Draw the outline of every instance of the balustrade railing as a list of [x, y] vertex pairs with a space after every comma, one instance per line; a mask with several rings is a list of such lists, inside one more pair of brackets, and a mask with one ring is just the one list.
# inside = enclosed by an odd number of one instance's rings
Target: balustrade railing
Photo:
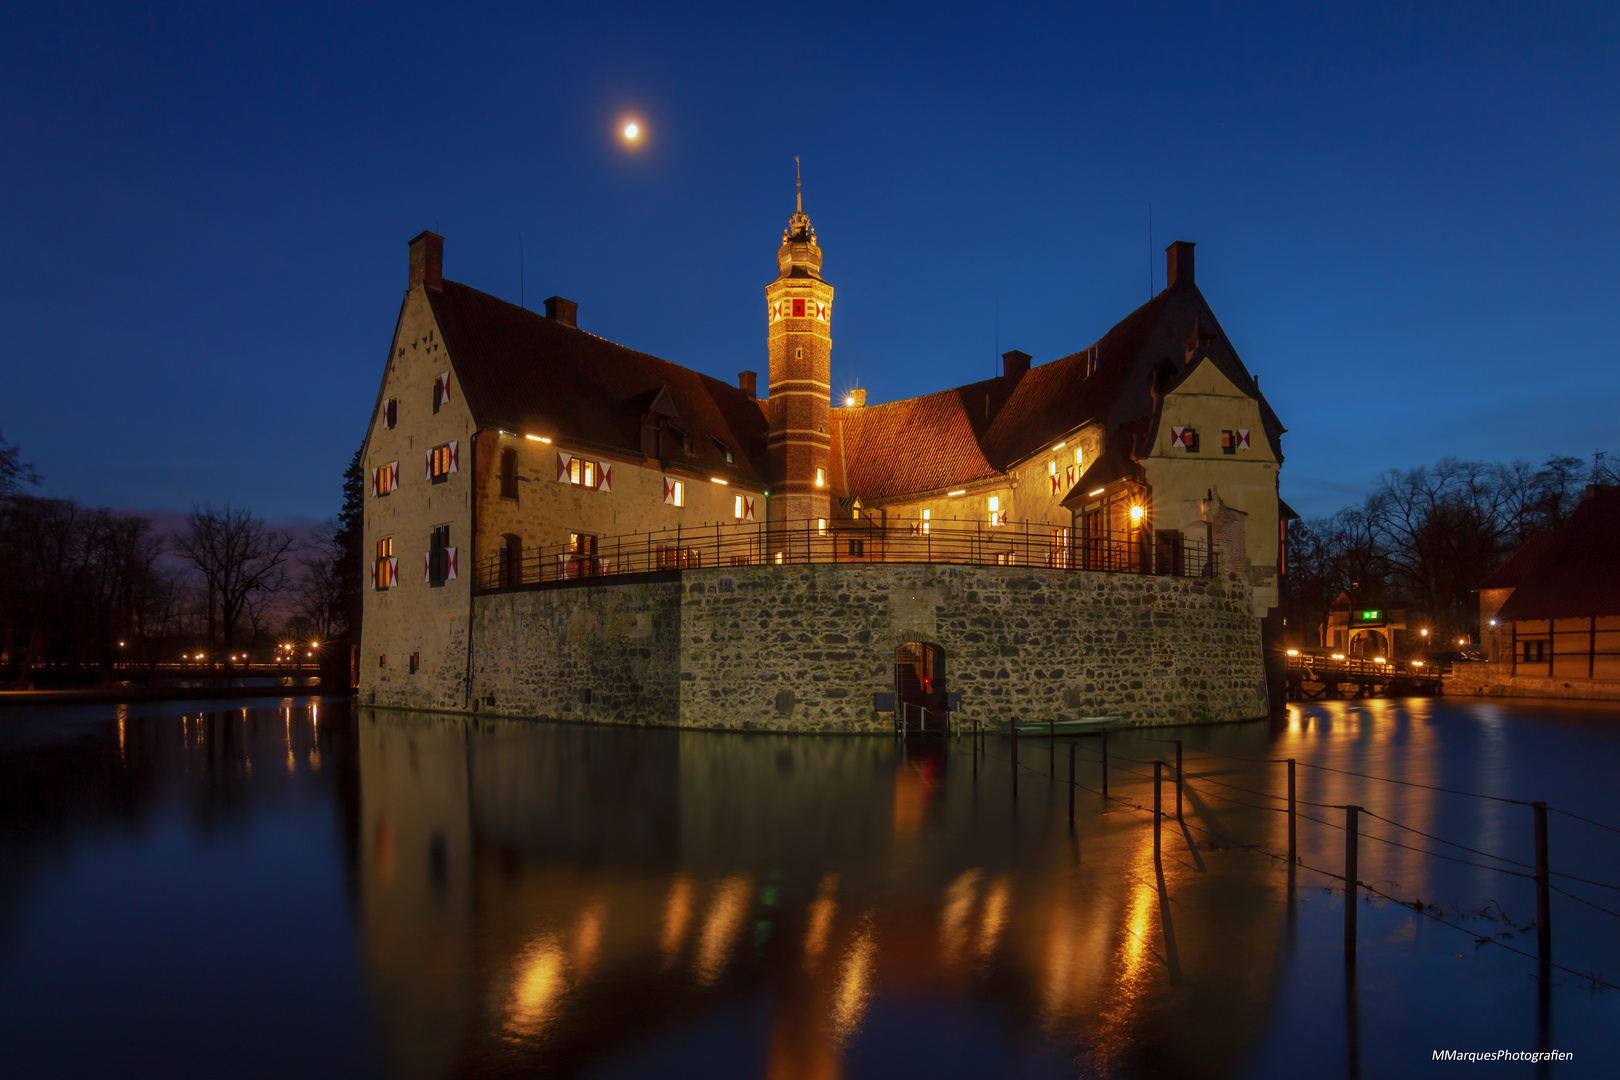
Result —
[[609, 537], [578, 535], [570, 544], [531, 548], [506, 547], [478, 561], [476, 588], [491, 591], [651, 571], [835, 563], [930, 563], [1019, 566], [1187, 577], [1211, 577], [1217, 570], [1215, 555], [1207, 543], [1178, 533], [1140, 529], [1120, 534], [1074, 536], [1072, 529], [1043, 523], [970, 524], [961, 521], [887, 524], [866, 521], [827, 523], [812, 521], [745, 523], [665, 530]]

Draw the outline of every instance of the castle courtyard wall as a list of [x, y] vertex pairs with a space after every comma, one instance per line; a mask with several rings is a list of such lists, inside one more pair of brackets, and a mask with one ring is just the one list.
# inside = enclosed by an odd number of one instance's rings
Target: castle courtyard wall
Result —
[[[892, 714], [875, 712], [873, 694], [893, 691], [895, 648], [908, 640], [933, 642], [945, 651], [947, 688], [962, 693], [962, 718], [990, 723], [1108, 715], [1136, 725], [1246, 720], [1268, 712], [1259, 630], [1246, 583], [1234, 575], [1208, 580], [993, 566], [914, 564], [834, 564], [736, 567], [646, 574], [599, 584], [583, 582], [475, 596], [472, 624], [472, 695], [478, 711], [551, 719], [718, 729], [853, 733], [891, 731]], [[411, 706], [379, 697], [374, 704]]]

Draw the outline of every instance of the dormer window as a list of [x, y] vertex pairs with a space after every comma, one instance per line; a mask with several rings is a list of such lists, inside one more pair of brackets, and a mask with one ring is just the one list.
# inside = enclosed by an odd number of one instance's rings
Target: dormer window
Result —
[[729, 464], [734, 463], [734, 453], [731, 447], [719, 439], [711, 436], [711, 440], [725, 462]]

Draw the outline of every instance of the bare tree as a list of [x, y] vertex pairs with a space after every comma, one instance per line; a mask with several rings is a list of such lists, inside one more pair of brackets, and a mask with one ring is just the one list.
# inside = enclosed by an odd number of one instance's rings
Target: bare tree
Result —
[[255, 622], [262, 617], [262, 602], [285, 585], [289, 562], [296, 548], [293, 534], [272, 529], [246, 509], [234, 508], [228, 503], [218, 509], [206, 503], [188, 515], [186, 530], [174, 538], [174, 551], [190, 563], [201, 579], [209, 642], [228, 651], [234, 648], [237, 630], [245, 615]]
[[300, 559], [300, 571], [295, 591], [296, 613], [302, 625], [319, 640], [328, 641], [347, 626], [345, 616], [345, 561], [348, 555], [348, 545], [336, 519], [324, 522], [313, 532], [309, 546], [305, 548]]

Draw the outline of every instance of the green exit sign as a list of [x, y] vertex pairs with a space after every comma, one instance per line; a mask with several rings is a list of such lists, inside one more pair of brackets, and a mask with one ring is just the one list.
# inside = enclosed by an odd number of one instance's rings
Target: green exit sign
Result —
[[1364, 610], [1359, 612], [1359, 617], [1360, 621], [1378, 621], [1381, 617], [1381, 610]]

